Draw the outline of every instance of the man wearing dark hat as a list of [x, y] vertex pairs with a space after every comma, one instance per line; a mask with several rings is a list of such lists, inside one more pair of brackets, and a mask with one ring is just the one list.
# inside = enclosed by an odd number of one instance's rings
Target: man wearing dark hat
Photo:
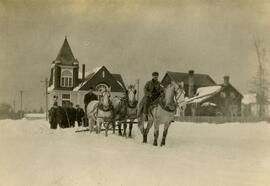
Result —
[[89, 92], [84, 96], [85, 112], [85, 119], [84, 126], [88, 126], [89, 124], [88, 125], [87, 112], [87, 107], [90, 102], [94, 100], [98, 100], [98, 98], [93, 92], [94, 88], [93, 90], [93, 87], [90, 87]]
[[146, 117], [146, 121], [147, 120], [148, 110], [151, 103], [153, 102], [160, 96], [163, 89], [160, 82], [158, 80], [159, 73], [157, 72], [153, 72], [152, 75], [152, 80], [148, 81], [145, 85], [144, 90], [144, 96], [141, 103], [143, 108], [142, 109], [142, 110]]

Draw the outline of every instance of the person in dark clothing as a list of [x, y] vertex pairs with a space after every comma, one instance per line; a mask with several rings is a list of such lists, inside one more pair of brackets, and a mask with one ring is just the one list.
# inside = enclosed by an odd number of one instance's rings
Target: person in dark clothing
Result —
[[70, 127], [75, 127], [76, 115], [76, 110], [73, 106], [73, 104], [71, 101], [69, 104], [69, 108], [68, 106], [67, 111], [70, 123]]
[[62, 110], [62, 128], [66, 128], [70, 127], [70, 124], [69, 111], [68, 105], [63, 105]]
[[152, 75], [152, 80], [148, 81], [145, 85], [144, 90], [144, 96], [142, 100], [141, 99], [140, 107], [141, 107], [140, 109], [146, 117], [146, 121], [150, 104], [156, 100], [162, 94], [163, 90], [163, 88], [161, 84], [158, 80], [159, 73], [157, 72], [153, 72]]
[[78, 105], [76, 105], [76, 120], [78, 124], [79, 127], [82, 126], [82, 119], [84, 116], [84, 112], [82, 108]]
[[50, 128], [53, 129], [57, 129], [57, 111], [58, 107], [56, 101], [53, 106], [53, 107], [50, 108], [49, 113], [49, 118]]
[[85, 118], [84, 126], [87, 127], [89, 125], [87, 117], [87, 107], [90, 102], [94, 100], [98, 100], [98, 97], [94, 94], [93, 89], [93, 87], [90, 87], [89, 91], [84, 97], [85, 111], [85, 115], [84, 120]]
[[59, 126], [59, 127], [64, 128], [62, 124], [64, 124], [62, 122], [64, 113], [62, 107], [60, 106], [58, 106], [57, 109], [56, 121]]

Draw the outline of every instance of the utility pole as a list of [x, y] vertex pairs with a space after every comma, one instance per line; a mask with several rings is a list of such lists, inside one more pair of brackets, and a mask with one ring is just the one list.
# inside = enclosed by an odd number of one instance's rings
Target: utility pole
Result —
[[44, 82], [45, 84], [44, 83], [45, 87], [45, 106], [46, 120], [48, 120], [48, 78], [45, 78], [45, 80], [40, 82]]
[[13, 106], [14, 114], [16, 111], [16, 104], [14, 99], [13, 101]]
[[22, 111], [23, 105], [23, 90], [20, 90], [20, 103], [21, 101], [20, 110], [20, 118], [24, 117], [23, 116], [23, 109]]

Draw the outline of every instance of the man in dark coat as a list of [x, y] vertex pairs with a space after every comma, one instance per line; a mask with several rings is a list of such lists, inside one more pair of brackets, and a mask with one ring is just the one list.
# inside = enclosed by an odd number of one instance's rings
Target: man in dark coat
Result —
[[57, 111], [58, 107], [56, 102], [52, 105], [54, 106], [50, 108], [49, 113], [49, 118], [50, 128], [53, 129], [57, 129]]
[[84, 96], [85, 112], [85, 118], [84, 116], [85, 120], [84, 125], [86, 128], [89, 124], [88, 125], [87, 112], [87, 107], [90, 102], [94, 100], [98, 100], [98, 97], [93, 93], [93, 89], [94, 88], [90, 87], [89, 92]]
[[142, 110], [143, 114], [145, 114], [147, 120], [147, 117], [150, 104], [154, 102], [161, 94], [163, 92], [163, 88], [158, 80], [159, 73], [157, 72], [153, 72], [152, 75], [152, 80], [148, 81], [145, 85], [144, 90], [144, 96], [142, 100], [141, 99], [140, 108], [140, 113]]
[[58, 127], [64, 128], [63, 125], [63, 123], [62, 122], [64, 113], [62, 108], [63, 107], [59, 106], [57, 108], [57, 116], [56, 114], [57, 120], [56, 118], [57, 124], [60, 126]]
[[68, 115], [70, 123], [70, 127], [75, 127], [76, 115], [76, 110], [73, 106], [73, 103], [71, 102], [70, 101], [69, 106], [67, 110]]
[[84, 112], [82, 108], [78, 105], [76, 105], [76, 120], [78, 124], [79, 128], [82, 124], [82, 119], [84, 116]]
[[61, 122], [62, 128], [66, 128], [70, 127], [70, 123], [69, 108], [68, 103], [67, 103], [63, 105], [62, 110], [62, 120]]

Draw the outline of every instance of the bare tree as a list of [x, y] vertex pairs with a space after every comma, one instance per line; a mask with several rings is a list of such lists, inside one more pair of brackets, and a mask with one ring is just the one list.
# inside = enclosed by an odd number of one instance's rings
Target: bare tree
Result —
[[257, 60], [258, 68], [257, 73], [252, 83], [254, 87], [255, 90], [252, 91], [256, 93], [256, 97], [258, 105], [258, 114], [260, 117], [264, 117], [266, 114], [265, 106], [267, 105], [268, 99], [269, 82], [267, 79], [268, 72], [266, 66], [267, 61], [266, 58], [266, 50], [262, 45], [262, 41], [254, 37], [254, 45], [256, 52], [257, 56]]

